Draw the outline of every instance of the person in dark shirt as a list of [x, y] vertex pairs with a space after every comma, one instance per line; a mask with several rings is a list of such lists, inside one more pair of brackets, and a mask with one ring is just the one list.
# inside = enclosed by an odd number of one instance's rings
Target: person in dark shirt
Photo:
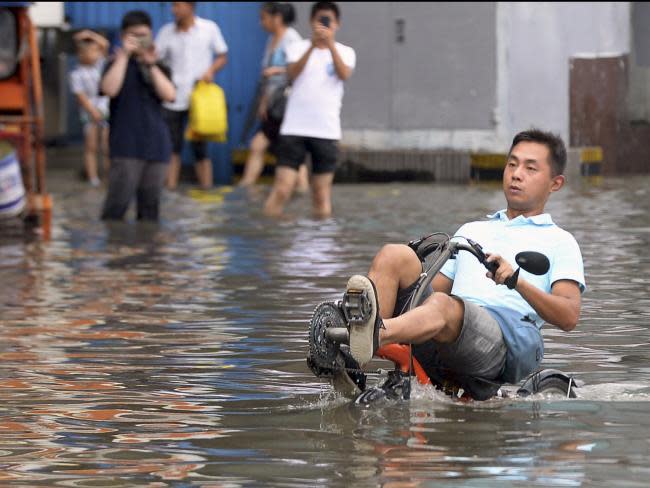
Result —
[[144, 11], [129, 11], [122, 18], [121, 33], [122, 47], [107, 65], [100, 83], [101, 92], [110, 98], [110, 136], [109, 145], [112, 162], [109, 174], [108, 190], [101, 217], [106, 220], [122, 220], [134, 196], [137, 201], [137, 219], [158, 220], [160, 199], [166, 171], [166, 165], [171, 155], [171, 143], [168, 129], [163, 118], [162, 102], [174, 101], [176, 94], [169, 70], [159, 62], [152, 40], [151, 18]]

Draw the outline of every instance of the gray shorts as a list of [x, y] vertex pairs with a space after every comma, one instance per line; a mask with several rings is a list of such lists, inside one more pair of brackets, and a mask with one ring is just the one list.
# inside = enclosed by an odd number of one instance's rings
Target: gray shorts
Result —
[[505, 364], [507, 348], [502, 333], [501, 328], [495, 318], [486, 310], [482, 307], [454, 296], [454, 298], [464, 303], [464, 315], [463, 324], [459, 335], [455, 342], [447, 344], [435, 344], [436, 352], [440, 363], [450, 370], [459, 374], [478, 377], [491, 380], [497, 380], [503, 371]]
[[[431, 340], [419, 345], [414, 345], [414, 354], [427, 373], [434, 379], [441, 381], [448, 379], [458, 381], [466, 386], [476, 385], [480, 387], [489, 385], [482, 385], [483, 380], [498, 383], [505, 366], [507, 348], [499, 325], [495, 318], [486, 310], [482, 307], [455, 296], [452, 297], [463, 302], [464, 308], [463, 324], [459, 336], [453, 343], [443, 344]], [[399, 292], [397, 302], [396, 311], [400, 309], [406, 298], [413, 290], [413, 286]]]

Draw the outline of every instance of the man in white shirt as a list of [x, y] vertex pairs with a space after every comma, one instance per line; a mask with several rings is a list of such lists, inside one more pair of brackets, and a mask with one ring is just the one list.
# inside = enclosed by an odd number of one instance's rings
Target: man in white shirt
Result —
[[[159, 32], [155, 44], [161, 60], [171, 69], [177, 95], [175, 101], [164, 104], [166, 119], [170, 129], [173, 147], [167, 180], [167, 188], [172, 189], [177, 187], [181, 163], [180, 157], [188, 115], [190, 95], [196, 82], [200, 80], [212, 83], [214, 75], [226, 65], [228, 48], [217, 24], [212, 21], [195, 16], [195, 2], [173, 2], [172, 6], [175, 22], [164, 25]], [[212, 171], [212, 163], [207, 154], [207, 143], [203, 141], [193, 141], [192, 146], [196, 163], [195, 169], [200, 186], [206, 189], [211, 187], [213, 182]]]
[[299, 167], [303, 162], [306, 154], [310, 153], [312, 161], [312, 185], [313, 209], [316, 216], [324, 218], [331, 215], [331, 191], [338, 154], [338, 141], [341, 136], [340, 113], [343, 91], [343, 82], [349, 78], [356, 64], [356, 54], [352, 48], [336, 42], [335, 35], [339, 27], [340, 14], [338, 6], [332, 2], [317, 2], [311, 8], [312, 38], [291, 44], [287, 50], [288, 76], [293, 82], [280, 132], [280, 138], [277, 150], [277, 165], [273, 187], [264, 207], [265, 215], [280, 216], [294, 189]]

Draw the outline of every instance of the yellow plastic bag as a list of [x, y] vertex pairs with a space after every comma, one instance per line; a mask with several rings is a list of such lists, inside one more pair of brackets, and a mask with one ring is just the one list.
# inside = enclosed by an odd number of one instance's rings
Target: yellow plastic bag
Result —
[[216, 84], [202, 81], [198, 81], [191, 95], [189, 113], [189, 124], [185, 135], [188, 140], [195, 141], [202, 140], [220, 142], [225, 142], [227, 138], [228, 123], [227, 118], [227, 111], [225, 95], [222, 88]]

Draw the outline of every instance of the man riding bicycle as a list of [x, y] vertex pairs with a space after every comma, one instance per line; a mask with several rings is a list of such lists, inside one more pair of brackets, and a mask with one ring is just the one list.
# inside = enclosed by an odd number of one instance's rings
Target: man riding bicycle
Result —
[[[543, 357], [543, 339], [539, 330], [545, 321], [566, 331], [574, 330], [578, 322], [585, 283], [581, 252], [573, 236], [556, 225], [544, 209], [550, 194], [561, 189], [565, 182], [566, 149], [560, 137], [535, 129], [518, 133], [512, 142], [503, 176], [503, 189], [507, 202], [507, 208], [488, 216], [488, 220], [466, 223], [454, 235], [479, 242], [496, 270], [489, 273], [470, 253], [459, 253], [456, 258], [447, 262], [433, 279], [429, 296], [422, 304], [399, 316], [423, 271], [423, 265], [415, 251], [407, 245], [386, 244], [373, 259], [368, 276], [355, 275], [349, 279], [343, 303], [350, 303], [362, 292], [370, 306], [348, 322], [350, 354], [361, 367], [369, 362], [379, 347], [394, 343], [431, 344], [434, 352], [428, 368], [438, 369], [451, 377], [475, 378], [494, 384], [517, 382], [537, 369]], [[519, 270], [515, 273], [512, 264], [517, 253], [530, 250], [539, 251], [550, 259], [550, 271], [541, 277]]]

